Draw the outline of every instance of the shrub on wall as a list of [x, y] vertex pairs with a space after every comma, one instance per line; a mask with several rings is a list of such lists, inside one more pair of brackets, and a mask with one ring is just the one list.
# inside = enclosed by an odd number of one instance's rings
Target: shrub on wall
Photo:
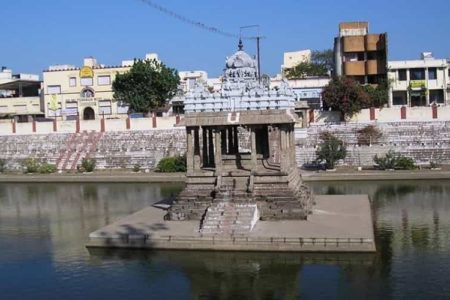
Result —
[[39, 171], [40, 165], [39, 161], [37, 159], [31, 158], [29, 158], [25, 160], [23, 165], [26, 173], [36, 173]]
[[326, 167], [328, 169], [334, 169], [336, 162], [341, 159], [345, 158], [347, 153], [346, 148], [342, 140], [341, 140], [332, 134], [328, 132], [321, 133], [320, 138], [322, 141], [316, 153], [317, 160], [321, 162], [325, 161]]
[[0, 159], [0, 173], [2, 173], [6, 171], [6, 160], [4, 159]]
[[96, 161], [95, 159], [87, 158], [83, 158], [81, 163], [82, 171], [89, 172], [95, 171], [94, 170], [96, 165]]
[[382, 135], [381, 131], [375, 126], [371, 125], [368, 125], [363, 128], [357, 131], [357, 136], [358, 144], [363, 145], [370, 145], [378, 142]]
[[186, 156], [184, 155], [182, 156], [168, 157], [161, 159], [158, 163], [156, 170], [158, 172], [186, 172]]
[[391, 169], [404, 170], [411, 170], [416, 168], [414, 161], [412, 158], [404, 156], [392, 150], [385, 154], [385, 156], [378, 157], [378, 155], [375, 155], [373, 159], [375, 163], [378, 167], [379, 168], [383, 170]]
[[46, 174], [55, 173], [57, 170], [56, 166], [51, 164], [46, 163], [42, 163], [44, 164], [40, 165], [38, 171], [42, 174]]

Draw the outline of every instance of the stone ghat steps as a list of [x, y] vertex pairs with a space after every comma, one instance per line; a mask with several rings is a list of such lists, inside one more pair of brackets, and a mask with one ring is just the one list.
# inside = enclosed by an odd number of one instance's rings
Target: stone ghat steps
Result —
[[246, 234], [251, 231], [254, 225], [253, 222], [257, 213], [257, 208], [256, 204], [238, 204], [231, 202], [220, 202], [209, 207], [204, 218], [200, 233], [204, 235], [235, 235]]

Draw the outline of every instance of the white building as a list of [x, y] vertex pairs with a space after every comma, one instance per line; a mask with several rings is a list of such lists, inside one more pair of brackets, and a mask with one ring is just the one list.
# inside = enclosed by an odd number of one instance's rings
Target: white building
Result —
[[310, 62], [311, 60], [312, 51], [308, 49], [307, 50], [303, 50], [290, 52], [285, 52], [284, 55], [283, 59], [283, 63], [281, 66], [281, 74], [285, 74], [283, 73], [288, 69], [294, 68], [294, 67], [303, 62]]
[[420, 60], [388, 61], [388, 79], [390, 83], [389, 106], [406, 106], [410, 107], [419, 106], [428, 106], [433, 104], [442, 105], [446, 105], [448, 100], [447, 93], [447, 87], [449, 83], [448, 65], [446, 59], [435, 59], [430, 52], [423, 52]]
[[[286, 80], [289, 86], [293, 91], [296, 95], [297, 100], [302, 106], [316, 109], [320, 109], [323, 107], [322, 98], [322, 94], [324, 87], [328, 85], [330, 78], [328, 77], [308, 77], [306, 78], [298, 79]], [[279, 74], [272, 78], [270, 85], [271, 89], [276, 89], [282, 84], [283, 80], [282, 76]]]

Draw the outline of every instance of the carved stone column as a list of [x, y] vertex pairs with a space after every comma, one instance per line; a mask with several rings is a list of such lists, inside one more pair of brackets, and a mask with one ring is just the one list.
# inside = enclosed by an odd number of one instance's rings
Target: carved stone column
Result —
[[214, 160], [216, 172], [216, 176], [217, 176], [221, 175], [222, 169], [222, 151], [221, 147], [222, 141], [221, 143], [222, 131], [219, 129], [215, 129], [214, 132], [214, 145], [215, 143], [214, 152]]
[[252, 171], [256, 171], [257, 165], [257, 155], [256, 138], [256, 134], [255, 129], [252, 125], [249, 129], [250, 129], [251, 139], [251, 155], [252, 167]]
[[202, 143], [203, 145], [201, 153], [202, 159], [203, 167], [207, 167], [208, 165], [208, 143], [207, 130], [204, 126], [200, 129], [202, 129]]
[[192, 172], [194, 168], [194, 148], [193, 131], [192, 127], [187, 127], [186, 130], [186, 148], [187, 146], [186, 153], [186, 162], [187, 172]]

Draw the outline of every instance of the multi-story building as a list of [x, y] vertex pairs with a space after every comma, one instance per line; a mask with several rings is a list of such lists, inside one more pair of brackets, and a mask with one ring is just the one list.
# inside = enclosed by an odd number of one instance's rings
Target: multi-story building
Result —
[[339, 24], [339, 36], [335, 38], [334, 46], [335, 66], [335, 75], [351, 77], [362, 84], [377, 84], [382, 80], [386, 80], [387, 54], [387, 33], [375, 34], [370, 34], [369, 29], [368, 22], [344, 22]]
[[306, 62], [310, 62], [312, 54], [311, 50], [307, 49], [308, 50], [304, 50], [289, 52], [285, 52], [284, 55], [283, 59], [283, 63], [281, 66], [281, 74], [285, 74], [286, 71], [293, 68], [299, 64], [302, 63]]
[[[97, 63], [96, 58], [85, 58], [82, 68], [71, 65], [57, 65], [51, 66], [43, 72], [44, 90], [44, 109], [46, 117], [62, 117], [68, 119], [72, 119], [79, 115], [81, 119], [91, 120], [101, 116], [118, 117], [125, 116], [128, 112], [128, 106], [120, 101], [113, 101], [113, 93], [112, 84], [115, 78], [116, 74], [124, 73], [129, 71], [135, 60], [128, 60], [122, 61], [121, 65], [115, 66], [107, 66]], [[145, 59], [158, 59], [157, 54], [152, 53], [145, 55]]]
[[449, 83], [448, 64], [446, 59], [435, 59], [430, 52], [423, 52], [420, 60], [388, 61], [388, 76], [390, 84], [390, 93], [389, 102], [390, 106], [427, 106], [432, 104], [443, 105], [447, 104], [447, 87]]
[[41, 82], [38, 75], [30, 74], [13, 74], [11, 70], [4, 67], [2, 67], [0, 73], [0, 119], [13, 118], [20, 122], [26, 122], [30, 121], [34, 118], [42, 118], [44, 115], [41, 103]]

